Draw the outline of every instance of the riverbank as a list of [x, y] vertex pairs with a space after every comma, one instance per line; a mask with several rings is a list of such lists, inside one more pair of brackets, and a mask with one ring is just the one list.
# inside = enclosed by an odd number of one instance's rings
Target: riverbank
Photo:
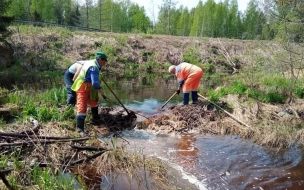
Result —
[[[41, 135], [61, 137], [66, 136], [78, 138], [74, 130], [74, 124], [75, 114], [73, 109], [66, 109], [65, 104], [66, 92], [64, 88], [52, 88], [46, 85], [41, 92], [27, 86], [29, 84], [37, 84], [40, 88], [42, 83], [46, 81], [44, 77], [50, 78], [47, 83], [55, 83], [61, 80], [65, 69], [72, 63], [78, 60], [93, 59], [96, 51], [104, 51], [109, 57], [107, 66], [101, 71], [114, 78], [111, 88], [127, 88], [118, 96], [130, 99], [131, 91], [140, 91], [142, 86], [153, 86], [157, 83], [161, 83], [169, 90], [175, 89], [175, 84], [169, 83], [171, 75], [166, 71], [170, 65], [186, 61], [197, 65], [204, 69], [204, 74], [200, 93], [220, 107], [215, 106], [202, 98], [200, 105], [178, 106], [171, 106], [165, 113], [153, 117], [131, 126], [165, 134], [176, 133], [185, 133], [194, 128], [201, 134], [218, 135], [237, 135], [245, 139], [252, 139], [255, 143], [265, 146], [287, 149], [294, 144], [299, 144], [303, 147], [304, 139], [304, 106], [303, 102], [304, 92], [301, 63], [291, 63], [284, 59], [289, 52], [285, 51], [282, 45], [274, 41], [247, 41], [227, 39], [192, 38], [138, 34], [122, 34], [73, 31], [51, 27], [16, 26], [12, 28], [15, 32], [11, 39], [11, 47], [14, 53], [14, 59], [12, 64], [5, 64], [5, 70], [0, 72], [2, 83], [10, 88], [1, 88], [0, 100], [1, 106], [5, 112], [1, 120], [2, 131], [22, 133], [23, 127], [30, 117], [34, 117], [49, 132]], [[8, 151], [3, 148], [2, 165], [1, 170], [9, 167], [8, 163], [13, 163], [13, 172], [9, 176], [9, 183], [18, 186], [27, 186], [30, 182], [23, 180], [25, 176], [31, 176], [32, 168], [24, 167], [23, 162], [19, 163], [19, 159], [22, 142], [19, 148]], [[153, 166], [150, 171], [154, 174], [154, 164], [156, 164], [156, 179], [166, 179], [164, 166], [156, 160], [137, 155], [129, 155], [132, 163], [141, 162], [140, 168], [134, 168], [127, 166], [135, 172], [145, 166]], [[96, 128], [99, 134], [120, 131], [117, 127], [102, 126], [95, 128], [87, 122], [92, 137], [96, 137]], [[52, 170], [39, 169], [39, 175], [46, 174], [49, 179], [57, 176], [58, 168], [53, 166]], [[43, 159], [49, 157], [42, 154], [45, 146], [42, 141], [36, 141], [34, 148], [41, 152], [40, 162], [44, 163]], [[71, 160], [74, 152], [69, 149], [69, 154], [65, 156], [63, 163], [51, 160], [52, 164], [66, 165], [66, 161]], [[119, 152], [120, 156], [115, 157], [116, 151], [113, 147], [114, 141], [110, 143], [115, 159], [124, 160], [125, 152]], [[97, 137], [85, 146], [102, 146]], [[163, 92], [158, 89], [152, 92], [154, 97], [158, 97]], [[30, 181], [31, 185], [49, 185], [38, 181]], [[3, 143], [11, 143], [12, 139], [8, 139], [1, 136]], [[111, 118], [115, 125], [122, 115]], [[120, 167], [125, 167], [126, 162], [120, 163], [113, 162]], [[160, 183], [165, 186], [171, 183], [165, 180]], [[110, 170], [117, 166], [109, 163]], [[104, 118], [109, 118], [108, 109]], [[28, 139], [27, 144], [36, 140]], [[51, 153], [57, 153], [55, 147]], [[24, 159], [28, 154], [22, 154]], [[21, 90], [18, 86], [25, 86]], [[104, 160], [100, 157], [100, 164]], [[239, 120], [233, 119], [230, 114]], [[52, 131], [55, 127], [58, 131]], [[296, 50], [302, 51], [300, 47]], [[22, 173], [23, 169], [27, 172]], [[22, 179], [17, 181], [13, 179]], [[297, 65], [296, 69], [292, 68]]]

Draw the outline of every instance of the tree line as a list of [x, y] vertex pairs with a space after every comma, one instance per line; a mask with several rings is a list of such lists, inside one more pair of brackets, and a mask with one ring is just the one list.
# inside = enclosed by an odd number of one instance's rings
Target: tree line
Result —
[[[163, 0], [158, 13], [158, 18], [154, 17], [155, 13], [152, 9], [152, 18], [148, 17], [145, 8], [128, 0], [23, 0], [0, 0], [11, 4], [6, 9], [5, 16], [12, 17], [16, 19], [47, 22], [98, 29], [102, 31], [121, 32], [139, 32], [153, 34], [162, 34], [182, 36], [209, 37], [216, 37], [242, 39], [252, 39], [271, 40], [275, 38], [282, 38], [286, 37], [286, 29], [293, 32], [292, 40], [299, 41], [303, 39], [303, 30], [304, 2], [295, 0], [270, 0], [264, 1], [252, 0], [248, 3], [247, 8], [244, 12], [239, 12], [237, 0], [227, 0], [217, 3], [213, 0], [199, 1], [196, 7], [189, 9], [183, 6], [177, 7], [176, 6], [178, 0]], [[152, 0], [149, 5], [155, 6]]]

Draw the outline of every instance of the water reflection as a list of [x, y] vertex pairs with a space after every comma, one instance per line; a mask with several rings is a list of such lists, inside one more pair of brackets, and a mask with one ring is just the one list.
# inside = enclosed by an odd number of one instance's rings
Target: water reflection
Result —
[[[304, 168], [298, 165], [301, 160], [302, 154], [301, 150], [295, 147], [274, 158], [264, 148], [253, 143], [252, 142], [243, 140], [236, 137], [215, 137], [211, 138], [200, 138], [197, 145], [199, 150], [199, 158], [200, 162], [197, 166], [197, 170], [205, 172], [205, 176], [207, 177], [208, 185], [211, 189], [252, 189], [256, 188], [265, 189], [298, 189], [293, 187], [298, 185], [298, 181], [294, 179], [288, 178], [291, 174], [287, 170], [294, 169], [298, 171], [298, 172], [303, 171]], [[304, 185], [303, 180], [301, 185]]]
[[185, 134], [183, 135], [182, 135], [176, 144], [176, 152], [173, 156], [175, 157], [175, 161], [184, 168], [188, 168], [188, 169], [192, 168], [193, 169], [198, 162], [198, 154], [197, 156], [198, 150], [196, 146], [196, 137], [192, 134]]
[[[128, 109], [142, 113], [143, 115], [150, 116], [154, 115], [161, 114], [160, 111], [161, 106], [162, 108], [163, 103], [153, 98], [149, 99], [145, 99], [142, 101], [133, 100], [131, 103], [131, 101], [125, 105], [127, 108]], [[173, 105], [179, 103], [179, 101], [175, 100], [168, 102], [167, 106]]]
[[143, 131], [137, 130], [132, 132], [124, 133], [124, 137], [131, 143], [130, 147], [135, 146], [137, 150], [141, 149], [145, 155], [151, 155], [156, 156], [168, 162], [172, 167], [181, 171], [183, 178], [196, 185], [197, 189], [277, 189], [289, 189], [294, 190], [299, 189], [303, 189], [304, 185], [304, 162], [301, 149], [295, 147], [274, 157], [271, 150], [255, 144], [253, 142], [241, 139], [235, 136], [218, 137], [208, 136], [202, 137], [192, 134], [193, 135], [170, 136], [148, 135]]
[[131, 110], [137, 111], [146, 115], [152, 115], [157, 113], [158, 112], [158, 108], [162, 106], [162, 104], [158, 101], [155, 99], [146, 99], [142, 101], [133, 100], [135, 101], [128, 103], [130, 104], [126, 104], [126, 107]]

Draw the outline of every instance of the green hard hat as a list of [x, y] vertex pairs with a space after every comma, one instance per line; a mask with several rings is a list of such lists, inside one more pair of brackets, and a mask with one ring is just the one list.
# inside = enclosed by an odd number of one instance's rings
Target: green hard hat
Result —
[[96, 54], [96, 58], [98, 59], [102, 59], [106, 61], [107, 61], [107, 56], [102, 52], [97, 52]]

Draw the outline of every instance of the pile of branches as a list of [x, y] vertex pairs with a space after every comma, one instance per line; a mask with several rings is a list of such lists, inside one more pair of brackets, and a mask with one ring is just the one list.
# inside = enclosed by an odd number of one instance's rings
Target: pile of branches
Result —
[[200, 126], [204, 123], [210, 121], [214, 121], [215, 119], [215, 114], [216, 114], [215, 110], [208, 110], [208, 109], [207, 105], [206, 105], [201, 102], [196, 103], [198, 104], [193, 104], [185, 106], [173, 106], [169, 108], [175, 116], [177, 121], [185, 121], [187, 129], [191, 129], [196, 128]]
[[169, 112], [164, 115], [153, 118], [151, 118], [143, 123], [137, 124], [137, 128], [146, 128], [155, 131], [168, 134], [169, 133], [175, 133], [186, 132], [190, 130], [195, 129], [205, 133], [214, 134], [219, 134], [221, 129], [215, 129], [214, 124], [216, 121], [216, 117], [220, 117], [219, 113], [216, 109], [205, 102], [200, 101], [196, 104], [190, 104], [185, 106], [183, 105], [175, 105], [168, 108]]
[[[93, 139], [98, 142], [92, 143], [92, 138], [88, 137], [82, 138], [77, 138], [72, 136], [48, 136], [40, 135], [48, 131], [52, 131], [57, 126], [52, 126], [49, 130], [47, 126], [41, 126], [35, 119], [34, 124], [34, 128], [18, 132], [0, 132], [0, 151], [1, 155], [8, 159], [8, 165], [4, 168], [0, 168], [0, 177], [8, 189], [14, 189], [9, 183], [6, 176], [16, 169], [14, 160], [18, 160], [19, 163], [22, 163], [22, 168], [19, 168], [17, 179], [20, 184], [26, 186], [31, 185], [31, 182], [28, 176], [30, 171], [35, 167], [50, 167], [54, 172], [59, 171], [63, 173], [67, 171], [70, 171], [74, 168], [84, 164], [98, 157], [109, 150], [99, 145], [98, 141], [102, 140], [95, 138]], [[62, 131], [59, 127], [57, 131]]]
[[109, 130], [109, 131], [114, 132], [121, 131], [127, 129], [132, 129], [135, 127], [136, 123], [136, 115], [132, 112], [126, 115], [124, 112], [124, 111], [117, 112], [114, 114], [109, 112], [114, 111], [115, 111], [115, 108], [107, 107], [102, 107], [99, 109], [99, 113], [100, 119], [97, 123], [94, 124], [106, 126]]

